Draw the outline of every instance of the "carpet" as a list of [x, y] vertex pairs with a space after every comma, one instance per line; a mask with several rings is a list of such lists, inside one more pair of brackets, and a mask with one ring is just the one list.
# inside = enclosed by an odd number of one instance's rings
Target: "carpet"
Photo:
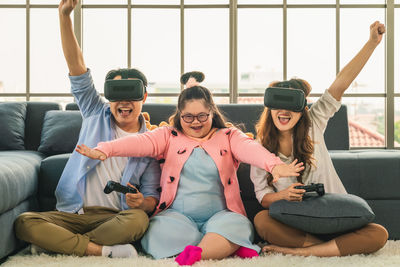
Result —
[[[256, 258], [251, 259], [229, 258], [218, 261], [213, 260], [201, 261], [195, 264], [194, 267], [239, 267], [261, 266], [270, 267], [301, 266], [327, 266], [331, 267], [360, 266], [364, 267], [391, 266], [400, 266], [400, 241], [395, 241], [389, 240], [383, 249], [375, 253], [368, 255], [356, 255], [352, 256], [323, 258], [315, 257], [287, 256], [279, 254], [266, 254]], [[48, 267], [65, 266], [94, 266], [98, 267], [129, 266], [152, 267], [178, 267], [177, 263], [172, 258], [160, 260], [154, 260], [145, 256], [140, 256], [135, 259], [113, 259], [101, 257], [82, 257], [59, 255], [48, 255], [44, 254], [38, 255], [26, 255], [25, 251], [10, 257], [2, 266], [6, 267], [21, 266], [44, 266]]]

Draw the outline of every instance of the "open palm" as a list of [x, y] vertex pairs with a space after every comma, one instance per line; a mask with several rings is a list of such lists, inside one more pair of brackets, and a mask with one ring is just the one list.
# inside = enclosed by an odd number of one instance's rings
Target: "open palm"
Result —
[[104, 153], [98, 150], [90, 148], [83, 144], [79, 145], [78, 144], [75, 150], [79, 153], [83, 155], [92, 159], [103, 160], [104, 160], [108, 157]]

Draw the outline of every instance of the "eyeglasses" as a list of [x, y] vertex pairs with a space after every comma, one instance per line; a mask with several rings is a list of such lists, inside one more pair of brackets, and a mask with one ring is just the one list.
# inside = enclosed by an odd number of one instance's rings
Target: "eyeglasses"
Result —
[[184, 122], [188, 123], [192, 123], [193, 122], [195, 118], [200, 122], [204, 122], [207, 121], [210, 114], [204, 113], [199, 113], [198, 115], [186, 114], [180, 117], [182, 118]]

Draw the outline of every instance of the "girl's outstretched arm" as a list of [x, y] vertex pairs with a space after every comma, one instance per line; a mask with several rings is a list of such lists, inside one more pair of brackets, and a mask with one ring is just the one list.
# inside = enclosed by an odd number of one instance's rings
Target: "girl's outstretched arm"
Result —
[[96, 148], [92, 149], [82, 144], [77, 146], [76, 151], [85, 156], [95, 159], [103, 160], [109, 157], [151, 157], [155, 158], [158, 156], [163, 154], [167, 146], [170, 135], [171, 129], [170, 127], [161, 127], [154, 130], [139, 134], [132, 135], [106, 142], [100, 142]]
[[259, 143], [251, 138], [247, 136], [239, 130], [231, 127], [228, 131], [230, 136], [230, 140], [231, 150], [235, 158], [239, 160], [239, 162], [244, 162], [256, 166], [265, 170], [273, 175], [275, 181], [281, 177], [298, 176], [300, 171], [304, 169], [303, 163], [297, 163], [297, 159], [290, 164], [285, 164], [281, 161], [279, 157], [274, 154], [270, 152]]
[[369, 39], [363, 47], [353, 59], [340, 71], [335, 80], [329, 88], [328, 90], [333, 97], [337, 100], [340, 101], [345, 91], [350, 85], [353, 81], [358, 75], [374, 51], [381, 41], [384, 33], [385, 33], [385, 26], [378, 21], [375, 21], [370, 27], [370, 35]]

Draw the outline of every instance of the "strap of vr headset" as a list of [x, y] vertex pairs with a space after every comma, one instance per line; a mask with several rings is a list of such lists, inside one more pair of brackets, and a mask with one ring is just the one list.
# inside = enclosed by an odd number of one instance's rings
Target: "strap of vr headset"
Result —
[[122, 69], [121, 72], [121, 78], [124, 79], [128, 79], [128, 75], [129, 73], [127, 69]]

